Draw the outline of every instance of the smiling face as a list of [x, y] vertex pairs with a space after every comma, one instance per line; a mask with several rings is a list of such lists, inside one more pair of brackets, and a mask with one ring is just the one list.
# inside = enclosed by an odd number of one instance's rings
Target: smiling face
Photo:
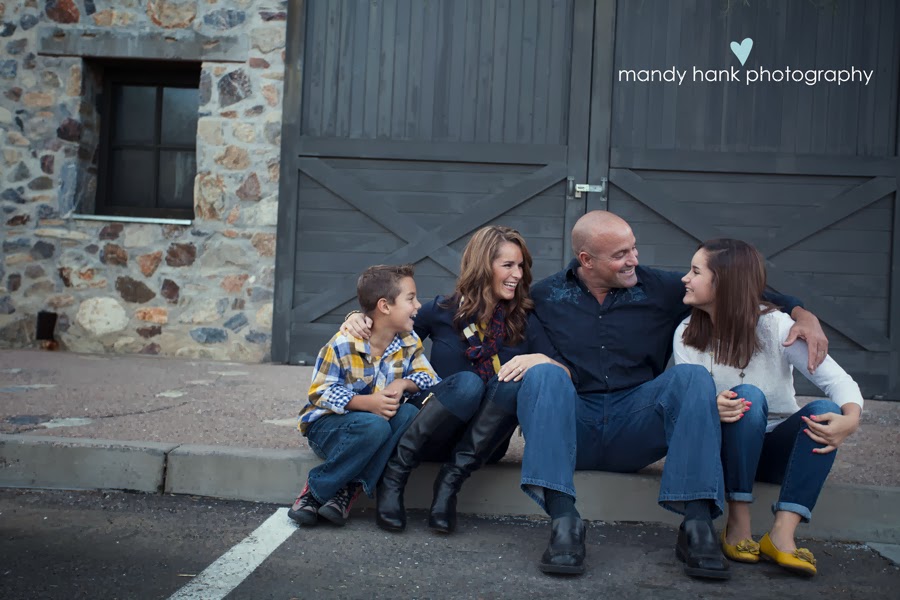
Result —
[[392, 304], [385, 299], [379, 301], [384, 303], [385, 312], [389, 319], [390, 327], [397, 333], [404, 333], [412, 331], [414, 326], [414, 319], [421, 305], [418, 300], [415, 280], [411, 277], [404, 277], [398, 284], [400, 291]]
[[693, 255], [690, 271], [681, 279], [685, 286], [684, 304], [701, 309], [705, 312], [712, 314], [714, 306], [716, 293], [715, 288], [715, 276], [708, 266], [708, 258], [706, 250], [700, 249]]
[[491, 263], [492, 271], [492, 293], [497, 301], [503, 300], [507, 301], [512, 300], [515, 296], [516, 289], [523, 276], [523, 265], [524, 261], [523, 254], [519, 246], [511, 242], [503, 242], [498, 249], [497, 255]]
[[608, 227], [601, 235], [592, 235], [587, 249], [581, 251], [579, 258], [583, 267], [588, 267], [586, 274], [591, 284], [606, 288], [630, 288], [637, 284], [636, 268], [639, 264], [636, 239], [630, 227], [623, 220], [620, 225]]

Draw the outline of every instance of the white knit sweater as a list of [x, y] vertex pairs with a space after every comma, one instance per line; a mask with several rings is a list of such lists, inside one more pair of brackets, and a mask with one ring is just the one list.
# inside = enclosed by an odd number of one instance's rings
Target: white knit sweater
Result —
[[821, 389], [832, 401], [841, 406], [851, 402], [863, 407], [863, 399], [857, 383], [829, 355], [812, 375], [807, 369], [807, 344], [799, 339], [788, 347], [782, 346], [794, 322], [787, 314], [776, 311], [760, 315], [756, 330], [761, 346], [744, 370], [745, 377], [740, 377], [741, 369], [713, 363], [712, 353], [684, 345], [682, 335], [691, 317], [686, 318], [675, 331], [673, 342], [674, 364], [696, 364], [704, 367], [711, 372], [719, 393], [742, 383], [750, 384], [759, 388], [766, 396], [769, 412], [768, 432], [786, 417], [799, 410], [794, 388], [792, 372], [795, 368]]

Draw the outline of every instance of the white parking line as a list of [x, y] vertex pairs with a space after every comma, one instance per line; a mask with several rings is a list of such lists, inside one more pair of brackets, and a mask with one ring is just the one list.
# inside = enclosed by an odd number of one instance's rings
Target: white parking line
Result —
[[169, 600], [221, 600], [241, 583], [246, 578], [298, 528], [287, 517], [288, 508], [280, 508], [245, 539], [225, 553], [190, 582], [171, 596]]

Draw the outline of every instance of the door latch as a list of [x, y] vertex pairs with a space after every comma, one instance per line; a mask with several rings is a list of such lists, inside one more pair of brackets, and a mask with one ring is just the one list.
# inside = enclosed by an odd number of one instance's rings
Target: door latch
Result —
[[604, 198], [606, 197], [607, 185], [608, 181], [606, 177], [602, 177], [599, 185], [583, 184], [575, 184], [575, 189], [574, 198], [581, 198], [583, 193], [599, 193]]

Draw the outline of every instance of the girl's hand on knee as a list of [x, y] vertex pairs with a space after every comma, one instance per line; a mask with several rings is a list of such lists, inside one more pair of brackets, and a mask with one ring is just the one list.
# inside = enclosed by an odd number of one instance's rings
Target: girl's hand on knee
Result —
[[812, 415], [811, 417], [801, 416], [808, 427], [804, 431], [812, 440], [825, 446], [824, 448], [814, 448], [813, 453], [824, 454], [833, 452], [842, 444], [844, 440], [856, 431], [859, 425], [859, 415], [847, 415], [830, 412], [820, 415]]
[[720, 393], [717, 397], [717, 406], [721, 422], [726, 423], [732, 423], [738, 421], [749, 408], [751, 403], [743, 398], [738, 398], [735, 391], [727, 390]]

